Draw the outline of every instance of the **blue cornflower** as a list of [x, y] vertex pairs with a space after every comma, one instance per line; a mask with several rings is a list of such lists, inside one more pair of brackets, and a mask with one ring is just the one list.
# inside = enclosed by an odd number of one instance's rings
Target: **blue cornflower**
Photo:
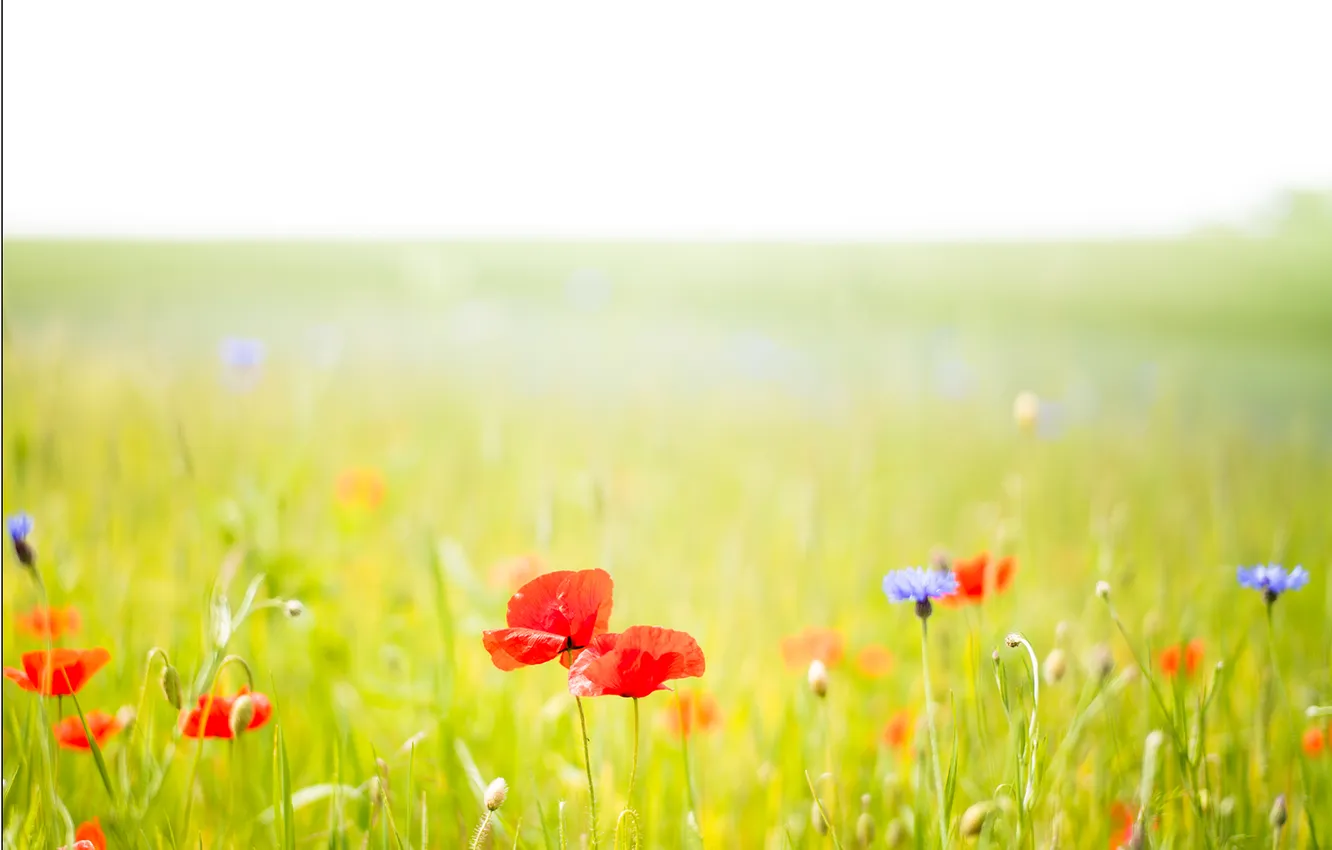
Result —
[[35, 552], [28, 539], [32, 532], [34, 526], [34, 522], [31, 516], [23, 511], [6, 518], [5, 522], [6, 530], [11, 540], [16, 555], [21, 563], [31, 568], [35, 562]]
[[1257, 565], [1251, 568], [1239, 567], [1236, 572], [1239, 583], [1244, 587], [1262, 591], [1266, 601], [1270, 604], [1282, 593], [1299, 589], [1308, 583], [1310, 576], [1302, 566], [1297, 566], [1288, 572], [1281, 565], [1270, 564], [1266, 565]]
[[889, 572], [883, 577], [882, 587], [885, 594], [891, 602], [915, 602], [917, 615], [924, 619], [932, 613], [931, 599], [948, 596], [954, 593], [957, 587], [955, 575], [951, 570], [926, 569], [919, 567], [908, 567]]
[[265, 353], [264, 343], [257, 339], [229, 337], [223, 340], [220, 350], [221, 357], [226, 365], [232, 368], [240, 370], [248, 370], [256, 368], [262, 364]]

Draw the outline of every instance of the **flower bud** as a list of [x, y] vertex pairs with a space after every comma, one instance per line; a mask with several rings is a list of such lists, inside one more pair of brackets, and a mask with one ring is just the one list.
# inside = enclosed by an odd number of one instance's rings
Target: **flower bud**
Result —
[[987, 800], [976, 803], [966, 809], [961, 818], [959, 825], [959, 832], [963, 838], [974, 838], [979, 836], [987, 818], [994, 808], [993, 803]]
[[811, 810], [810, 817], [813, 828], [818, 835], [826, 837], [829, 833], [829, 827], [819, 803], [816, 799], [811, 805]]
[[1285, 795], [1281, 794], [1276, 797], [1269, 816], [1269, 822], [1273, 829], [1279, 830], [1287, 823], [1288, 813]]
[[228, 720], [229, 729], [233, 737], [238, 737], [247, 731], [255, 713], [254, 700], [247, 694], [241, 694], [234, 702]]
[[862, 795], [862, 811], [856, 822], [856, 835], [857, 841], [862, 848], [867, 848], [873, 844], [876, 832], [876, 825], [874, 819], [869, 810], [871, 799], [870, 794]]
[[166, 700], [177, 711], [181, 710], [183, 703], [183, 697], [182, 688], [178, 671], [171, 664], [166, 664], [163, 668], [160, 680], [161, 688]]
[[1098, 644], [1090, 650], [1087, 661], [1088, 672], [1099, 681], [1103, 681], [1113, 672], [1115, 664], [1113, 653], [1106, 644]]
[[826, 696], [829, 683], [828, 669], [822, 660], [816, 659], [811, 662], [808, 671], [808, 683], [811, 690], [816, 696], [822, 698]]
[[493, 812], [499, 809], [504, 803], [507, 796], [508, 788], [507, 782], [504, 778], [500, 777], [495, 779], [487, 786], [484, 797], [484, 801], [486, 809]]
[[1065, 654], [1063, 650], [1056, 648], [1047, 655], [1042, 668], [1043, 676], [1047, 685], [1054, 685], [1060, 682], [1065, 675], [1067, 666]]
[[1102, 580], [1097, 582], [1095, 589], [1096, 595], [1103, 600], [1108, 601], [1111, 593], [1111, 588], [1108, 582]]
[[1224, 819], [1233, 816], [1236, 804], [1234, 796], [1226, 796], [1219, 801], [1217, 811], [1219, 816]]
[[1014, 419], [1020, 430], [1027, 434], [1033, 431], [1038, 421], [1041, 403], [1039, 397], [1034, 393], [1027, 390], [1018, 394], [1014, 400], [1013, 411]]
[[884, 844], [890, 848], [897, 848], [904, 844], [906, 837], [906, 832], [905, 828], [899, 820], [894, 820], [889, 822], [884, 834]]
[[285, 613], [287, 617], [294, 619], [303, 615], [305, 611], [305, 607], [301, 601], [292, 599], [286, 602], [283, 607]]

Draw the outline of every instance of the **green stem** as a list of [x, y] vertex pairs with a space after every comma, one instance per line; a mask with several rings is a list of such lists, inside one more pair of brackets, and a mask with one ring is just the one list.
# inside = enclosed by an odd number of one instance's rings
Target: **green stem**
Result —
[[588, 786], [591, 817], [590, 837], [592, 846], [595, 850], [599, 845], [597, 834], [597, 815], [593, 776], [590, 760], [590, 752], [585, 715], [580, 698], [575, 695], [575, 700], [579, 717]]
[[945, 816], [945, 795], [936, 725], [932, 710], [932, 693], [929, 674], [928, 635], [927, 620], [922, 617], [922, 639], [921, 643], [923, 672], [925, 695], [925, 711], [927, 719], [937, 799], [940, 842], [940, 846], [944, 848], [948, 847], [948, 828]]
[[70, 693], [84, 732], [94, 758], [95, 763], [105, 788], [112, 801], [116, 801], [116, 796], [104, 758], [99, 745], [89, 728], [76, 694]]
[[640, 730], [640, 719], [639, 700], [635, 697], [633, 701], [633, 745], [631, 767], [628, 790], [626, 798], [626, 808], [632, 808], [633, 795], [636, 779], [638, 764]]
[[677, 691], [677, 710], [681, 715], [680, 729], [681, 733], [681, 751], [683, 764], [688, 810], [694, 817], [695, 828], [701, 838], [700, 815], [697, 810], [694, 792], [688, 745], [690, 730], [686, 728], [683, 713], [684, 708], [680, 701], [679, 694]]
[[486, 835], [491, 817], [492, 813], [488, 808], [469, 846], [469, 850], [477, 850], [481, 847], [481, 843]]
[[[1269, 601], [1266, 605], [1266, 618], [1271, 668], [1283, 701], [1287, 703], [1295, 720], [1295, 728], [1298, 732], [1300, 720], [1297, 708], [1289, 699], [1282, 674], [1276, 647], [1274, 623], [1272, 611], [1273, 603]], [[1299, 766], [1303, 797], [1302, 806], [1309, 828], [1312, 847], [1316, 850], [1319, 846], [1313, 813], [1308, 803], [1311, 796], [1307, 762], [1303, 759], [1297, 756]], [[1280, 828], [1274, 832], [1274, 847], [1280, 834]]]

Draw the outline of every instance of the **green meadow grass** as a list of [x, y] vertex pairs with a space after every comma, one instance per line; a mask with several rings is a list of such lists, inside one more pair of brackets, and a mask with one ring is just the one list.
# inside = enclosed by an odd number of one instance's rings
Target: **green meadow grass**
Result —
[[[1162, 242], [960, 246], [575, 244], [160, 244], [5, 241], [3, 269], [4, 511], [33, 515], [39, 569], [53, 604], [78, 606], [84, 628], [65, 645], [109, 647], [113, 661], [78, 694], [84, 711], [143, 705], [135, 725], [106, 744], [109, 792], [90, 754], [49, 749], [38, 699], [6, 682], [2, 699], [5, 846], [54, 847], [68, 840], [54, 793], [74, 824], [98, 816], [114, 847], [465, 847], [482, 818], [485, 784], [503, 775], [510, 791], [478, 847], [589, 847], [588, 793], [575, 707], [556, 664], [504, 674], [490, 665], [479, 632], [502, 626], [509, 589], [491, 575], [504, 559], [535, 552], [553, 569], [607, 568], [616, 581], [612, 630], [646, 622], [689, 631], [707, 653], [707, 675], [675, 684], [715, 695], [723, 722], [689, 738], [688, 759], [664, 722], [671, 695], [643, 699], [636, 809], [643, 847], [854, 847], [864, 804], [880, 846], [940, 847], [939, 815], [924, 712], [919, 620], [879, 592], [885, 571], [928, 561], [932, 551], [1012, 553], [1019, 565], [1012, 587], [975, 608], [938, 608], [930, 621], [931, 684], [949, 797], [948, 843], [995, 847], [1106, 847], [1121, 827], [1115, 804], [1142, 811], [1147, 847], [1332, 847], [1332, 757], [1302, 754], [1306, 707], [1332, 702], [1332, 238], [1309, 233], [1265, 238], [1202, 237]], [[209, 615], [223, 595], [234, 613], [253, 581], [258, 601], [300, 599], [304, 616], [258, 607], [228, 641], [276, 706], [272, 721], [233, 742], [178, 739], [150, 648], [165, 649], [189, 692], [216, 652]], [[617, 831], [633, 749], [630, 701], [585, 699], [601, 847], [631, 846]], [[840, 630], [847, 646], [822, 700], [782, 658], [781, 639], [812, 625]], [[1236, 585], [1237, 564], [1304, 564], [1312, 583], [1275, 603], [1271, 643], [1259, 594]], [[3, 583], [5, 665], [41, 643], [15, 629], [14, 616], [39, 604], [37, 584], [9, 553]], [[247, 392], [231, 387], [217, 353], [224, 336], [258, 337], [268, 348], [262, 376]], [[382, 473], [386, 498], [373, 510], [339, 503], [338, 476], [362, 466]], [[1163, 647], [1202, 639], [1205, 658], [1193, 677], [1162, 678], [1154, 660]], [[1059, 648], [1068, 672], [1034, 696], [1028, 651], [1004, 645], [1011, 632], [1026, 636], [1041, 663]], [[1014, 424], [1013, 399], [1027, 389], [1050, 402], [1033, 434]], [[891, 673], [870, 679], [854, 660], [871, 643], [892, 651]], [[883, 743], [884, 724], [905, 709], [913, 735], [901, 749]], [[1102, 681], [1087, 665], [1099, 645], [1112, 650], [1115, 669]], [[1284, 793], [1289, 821], [1275, 837], [1268, 812]], [[964, 810], [993, 804], [974, 837]], [[221, 674], [228, 695], [245, 681], [236, 663]], [[833, 829], [816, 830], [811, 782]], [[1094, 588], [1105, 580], [1124, 633]], [[1156, 758], [1143, 762], [1152, 731], [1164, 733]], [[48, 699], [49, 719], [74, 707]]]

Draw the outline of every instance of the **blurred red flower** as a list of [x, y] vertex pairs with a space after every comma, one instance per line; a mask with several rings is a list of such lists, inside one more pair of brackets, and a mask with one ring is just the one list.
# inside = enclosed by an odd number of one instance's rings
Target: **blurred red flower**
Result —
[[76, 844], [73, 846], [79, 850], [107, 850], [107, 841], [98, 818], [93, 818], [92, 820], [81, 823], [75, 831]]
[[246, 731], [258, 728], [268, 721], [272, 713], [272, 705], [268, 698], [260, 692], [251, 693], [248, 687], [243, 686], [234, 697], [212, 696], [211, 701], [207, 693], [198, 697], [198, 706], [182, 713], [181, 732], [185, 737], [230, 739], [234, 737], [230, 725], [230, 719], [236, 700], [245, 695], [250, 695], [253, 706], [253, 715], [246, 727]]
[[891, 671], [894, 661], [892, 653], [885, 647], [875, 644], [871, 644], [862, 648], [856, 658], [856, 665], [861, 674], [870, 678], [880, 678], [887, 675]]
[[356, 509], [373, 510], [383, 502], [386, 492], [386, 486], [382, 473], [373, 467], [357, 467], [345, 470], [339, 475], [336, 485], [337, 499], [343, 506]]
[[781, 649], [786, 666], [792, 670], [804, 672], [815, 659], [821, 661], [831, 669], [840, 663], [844, 654], [844, 640], [840, 632], [832, 628], [808, 627], [799, 633], [782, 639]]
[[526, 554], [505, 559], [495, 564], [490, 571], [490, 582], [492, 586], [515, 591], [542, 574], [545, 569], [545, 563], [538, 554]]
[[111, 654], [104, 647], [85, 650], [71, 649], [56, 649], [50, 655], [44, 650], [25, 653], [21, 657], [24, 670], [8, 667], [4, 667], [4, 676], [25, 690], [50, 696], [62, 696], [77, 693], [89, 678], [109, 662]]
[[71, 606], [63, 608], [43, 607], [38, 606], [29, 612], [14, 615], [14, 623], [18, 630], [36, 638], [58, 640], [65, 635], [78, 632], [81, 627], [81, 617], [77, 609]]
[[1011, 583], [1016, 566], [1014, 557], [1010, 556], [996, 560], [992, 559], [988, 552], [981, 552], [972, 558], [957, 560], [952, 567], [957, 583], [957, 590], [953, 595], [943, 598], [944, 604], [953, 605], [979, 604], [990, 590], [996, 593], [1005, 591]]
[[909, 711], [904, 709], [895, 713], [887, 722], [882, 733], [882, 739], [885, 744], [894, 749], [901, 749], [910, 743], [912, 732], [912, 719]]
[[505, 670], [544, 663], [563, 655], [562, 663], [569, 667], [573, 656], [589, 645], [595, 636], [606, 633], [612, 606], [613, 581], [603, 569], [578, 571], [556, 571], [542, 575], [522, 586], [509, 600], [506, 616], [508, 628], [483, 631], [483, 644], [496, 667]]
[[1159, 653], [1159, 665], [1163, 674], [1168, 677], [1175, 677], [1179, 674], [1182, 660], [1183, 669], [1186, 677], [1192, 677], [1196, 672], [1204, 657], [1205, 645], [1201, 639], [1192, 639], [1186, 644], [1181, 655], [1181, 647], [1177, 644], [1166, 647]]
[[695, 732], [706, 732], [721, 726], [721, 716], [715, 697], [710, 693], [702, 691], [676, 690], [676, 701], [664, 711], [667, 726], [674, 735], [682, 737], [690, 736]]
[[589, 697], [608, 695], [636, 698], [645, 697], [658, 690], [664, 690], [666, 681], [682, 678], [702, 676], [705, 670], [704, 654], [693, 637], [684, 632], [653, 626], [632, 626], [620, 634], [604, 634], [596, 636], [572, 665], [569, 675], [569, 691], [576, 696]]
[[[69, 749], [89, 751], [91, 748], [81, 720], [76, 714], [65, 718], [53, 724], [54, 737], [60, 746]], [[93, 710], [85, 714], [88, 730], [99, 746], [103, 746], [108, 739], [123, 728], [121, 721], [115, 716], [99, 710]]]
[[1125, 803], [1117, 801], [1111, 805], [1110, 816], [1112, 823], [1109, 845], [1110, 850], [1116, 850], [1120, 847], [1129, 845], [1133, 836], [1133, 830], [1136, 819], [1136, 812]]
[[1326, 734], [1322, 729], [1316, 727], [1307, 729], [1303, 734], [1302, 739], [1302, 747], [1305, 754], [1311, 757], [1317, 756], [1323, 753], [1327, 746], [1327, 738]]

